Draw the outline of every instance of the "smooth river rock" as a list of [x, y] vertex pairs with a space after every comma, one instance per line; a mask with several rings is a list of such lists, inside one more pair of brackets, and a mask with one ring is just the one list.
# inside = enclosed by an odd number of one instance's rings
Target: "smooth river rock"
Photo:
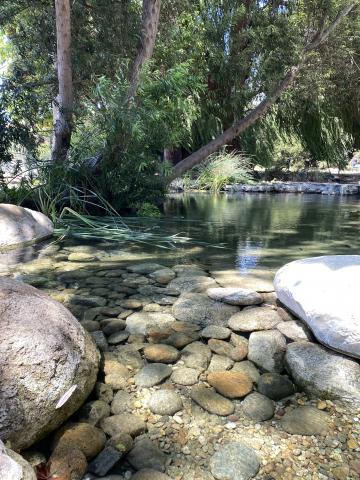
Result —
[[174, 391], [165, 389], [163, 390], [159, 390], [154, 392], [150, 398], [148, 404], [149, 407], [152, 412], [159, 415], [173, 415], [179, 411], [183, 409], [183, 404], [180, 395]]
[[226, 398], [220, 395], [213, 390], [202, 385], [198, 385], [193, 387], [190, 393], [191, 398], [199, 405], [203, 408], [210, 413], [222, 416], [226, 416], [231, 415], [234, 411], [234, 406], [232, 402]]
[[360, 267], [360, 255], [340, 255], [310, 258], [291, 262], [280, 269], [275, 276], [274, 285], [279, 300], [291, 311], [309, 326], [319, 342], [335, 350], [360, 359], [360, 300], [359, 289]]
[[232, 371], [223, 371], [221, 372], [217, 372], [209, 373], [207, 378], [207, 382], [217, 390], [216, 391], [228, 398], [241, 398], [245, 396], [252, 391], [252, 381], [250, 377], [244, 373]]
[[281, 323], [282, 319], [276, 311], [270, 307], [255, 307], [253, 308], [245, 309], [233, 315], [229, 320], [228, 325], [233, 331], [250, 332], [264, 330], [269, 330], [275, 328], [277, 324]]
[[301, 435], [323, 435], [330, 431], [330, 417], [328, 413], [321, 411], [314, 407], [308, 406], [301, 406], [285, 414], [280, 423], [282, 427], [287, 433]]
[[249, 348], [248, 359], [264, 370], [270, 372], [281, 372], [284, 367], [284, 356], [286, 349], [286, 341], [284, 336], [277, 330], [268, 330], [264, 331], [253, 332], [249, 338]]
[[160, 383], [170, 376], [172, 373], [172, 368], [166, 364], [158, 363], [152, 363], [145, 366], [134, 376], [135, 384], [140, 387], [151, 387]]
[[209, 288], [217, 285], [214, 279], [210, 277], [206, 276], [182, 276], [172, 280], [169, 284], [169, 288], [177, 290], [183, 293], [198, 292], [204, 292]]
[[152, 312], [145, 312], [137, 312], [132, 314], [126, 318], [126, 330], [131, 334], [140, 334], [147, 335], [151, 329], [155, 328], [160, 328], [167, 327], [173, 323], [175, 319], [172, 315], [164, 313]]
[[11, 204], [0, 204], [0, 251], [18, 247], [37, 242], [49, 237], [53, 234], [53, 225], [49, 218], [39, 212]]
[[215, 479], [220, 480], [248, 480], [255, 477], [260, 467], [260, 461], [258, 456], [254, 450], [243, 444], [238, 442], [232, 442], [220, 447], [210, 460], [210, 470]]
[[206, 294], [186, 293], [179, 297], [173, 306], [172, 310], [174, 317], [178, 320], [185, 322], [194, 323], [204, 327], [211, 325], [225, 326], [230, 317], [239, 311], [238, 307], [225, 304], [211, 299]]
[[273, 401], [269, 398], [257, 392], [253, 392], [245, 398], [241, 405], [243, 411], [246, 416], [252, 419], [255, 423], [262, 422], [268, 420], [274, 416], [275, 409], [275, 405]]
[[0, 438], [11, 441], [12, 447], [18, 449], [26, 448], [59, 426], [82, 405], [94, 386], [98, 370], [99, 354], [91, 338], [71, 313], [62, 305], [35, 288], [9, 279], [1, 278], [0, 283], [0, 361], [2, 368], [0, 390]]
[[216, 288], [211, 288], [207, 290], [208, 296], [214, 300], [221, 301], [233, 305], [244, 306], [255, 305], [259, 304], [263, 302], [263, 298], [260, 294], [253, 290], [241, 288], [229, 287], [226, 288], [220, 287]]
[[339, 400], [352, 406], [360, 407], [360, 364], [356, 361], [328, 350], [321, 346], [308, 342], [295, 342], [288, 345], [285, 358], [286, 367], [289, 372], [298, 386], [309, 394], [327, 399]]

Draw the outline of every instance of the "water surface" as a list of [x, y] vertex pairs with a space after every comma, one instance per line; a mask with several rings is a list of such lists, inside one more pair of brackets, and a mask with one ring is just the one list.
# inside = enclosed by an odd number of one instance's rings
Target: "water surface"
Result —
[[[360, 254], [360, 202], [358, 197], [287, 194], [258, 194], [244, 193], [215, 195], [195, 193], [169, 195], [164, 206], [164, 217], [160, 219], [124, 219], [131, 228], [145, 227], [148, 231], [170, 235], [177, 234], [193, 239], [185, 244], [174, 242], [174, 248], [162, 249], [155, 243], [123, 243], [107, 241], [86, 241], [68, 238], [61, 242], [56, 252], [58, 259], [63, 249], [65, 255], [69, 248], [82, 248], [91, 245], [92, 250], [106, 261], [117, 262], [121, 265], [134, 261], [158, 261], [164, 264], [173, 265], [177, 263], [198, 263], [213, 271], [237, 270], [242, 276], [262, 276], [271, 279], [275, 271], [289, 261], [311, 256], [337, 254]], [[0, 255], [0, 265], [24, 263], [41, 254], [41, 245]]]

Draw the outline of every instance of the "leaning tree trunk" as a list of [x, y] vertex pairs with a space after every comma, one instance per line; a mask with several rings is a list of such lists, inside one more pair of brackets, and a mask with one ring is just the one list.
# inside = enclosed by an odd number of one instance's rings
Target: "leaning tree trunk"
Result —
[[53, 101], [53, 108], [54, 130], [52, 152], [52, 160], [56, 162], [61, 162], [65, 160], [70, 146], [72, 129], [73, 97], [72, 67], [71, 62], [71, 29], [70, 0], [55, 0], [56, 23], [57, 45], [57, 72], [59, 89], [57, 98]]
[[329, 27], [318, 32], [313, 39], [305, 48], [300, 63], [290, 69], [284, 78], [278, 85], [273, 92], [260, 103], [244, 117], [238, 121], [216, 138], [187, 157], [176, 165], [173, 171], [173, 175], [168, 179], [171, 180], [180, 176], [204, 160], [210, 155], [228, 144], [236, 137], [245, 131], [267, 112], [295, 80], [306, 60], [309, 53], [323, 44], [337, 27], [344, 17], [346, 17], [356, 6], [359, 2], [352, 2], [341, 10], [335, 19], [329, 26]]
[[154, 50], [159, 21], [161, 0], [143, 0], [142, 23], [142, 27], [140, 41], [136, 57], [130, 75], [130, 86], [127, 98], [128, 102], [132, 101], [136, 94], [136, 92], [139, 82], [140, 74], [145, 62], [151, 58]]

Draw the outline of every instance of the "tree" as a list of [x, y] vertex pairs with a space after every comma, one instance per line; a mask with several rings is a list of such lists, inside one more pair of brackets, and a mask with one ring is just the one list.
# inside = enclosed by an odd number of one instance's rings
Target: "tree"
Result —
[[159, 21], [161, 0], [143, 0], [142, 25], [139, 45], [136, 57], [131, 71], [130, 80], [130, 86], [128, 96], [128, 101], [132, 101], [136, 93], [139, 81], [140, 74], [145, 62], [151, 58], [154, 50]]
[[330, 34], [337, 28], [340, 23], [356, 6], [358, 2], [352, 2], [341, 10], [334, 20], [327, 28], [323, 28], [317, 32], [313, 38], [305, 47], [300, 58], [298, 65], [292, 67], [281, 82], [277, 86], [274, 91], [265, 98], [243, 118], [235, 123], [216, 138], [177, 164], [174, 169], [174, 174], [172, 178], [176, 178], [203, 161], [210, 155], [226, 145], [250, 127], [261, 117], [268, 111], [295, 80], [299, 74], [301, 69], [305, 64], [310, 53], [326, 42]]
[[59, 88], [58, 95], [53, 104], [54, 125], [54, 129], [52, 153], [52, 160], [56, 162], [61, 162], [65, 160], [70, 146], [72, 130], [73, 104], [73, 86], [72, 71], [71, 48], [71, 25], [70, 0], [55, 0], [56, 24], [57, 52], [57, 56], [56, 60], [58, 84]]

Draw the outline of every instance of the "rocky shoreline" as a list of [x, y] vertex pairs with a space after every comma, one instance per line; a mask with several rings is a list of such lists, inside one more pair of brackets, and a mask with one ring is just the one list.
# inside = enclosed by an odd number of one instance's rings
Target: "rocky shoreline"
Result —
[[312, 194], [335, 195], [360, 195], [360, 184], [350, 183], [352, 184], [330, 183], [304, 182], [261, 182], [263, 183], [249, 184], [235, 184], [226, 186], [224, 190], [228, 192], [272, 193], [293, 193]]
[[360, 398], [359, 363], [325, 349], [317, 344], [308, 330], [279, 304], [274, 293], [221, 288], [205, 269], [197, 265], [178, 265], [171, 267], [148, 263], [123, 266], [98, 260], [95, 249], [68, 248], [57, 252], [53, 245], [51, 263], [45, 258], [23, 266], [20, 279], [37, 287], [65, 305], [79, 320], [96, 342], [102, 358], [96, 386], [86, 403], [60, 430], [22, 454], [34, 466], [51, 461], [50, 473], [62, 472], [61, 480], [129, 480], [181, 480], [270, 479], [345, 480], [358, 478], [360, 471], [360, 416], [356, 403]]

